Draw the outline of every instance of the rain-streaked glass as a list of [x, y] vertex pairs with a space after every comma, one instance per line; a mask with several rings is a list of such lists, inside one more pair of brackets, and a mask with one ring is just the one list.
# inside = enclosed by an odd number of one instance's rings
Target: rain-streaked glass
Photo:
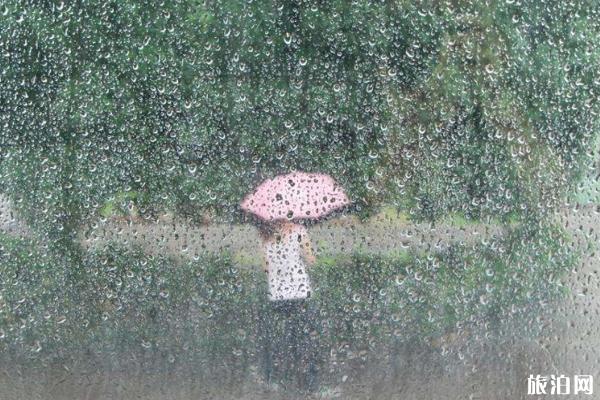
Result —
[[0, 1], [0, 399], [416, 399], [462, 399], [593, 398], [600, 395], [600, 280], [597, 247], [600, 218], [600, 5], [597, 0], [407, 1], [138, 1], [42, 1], [6, 0]]

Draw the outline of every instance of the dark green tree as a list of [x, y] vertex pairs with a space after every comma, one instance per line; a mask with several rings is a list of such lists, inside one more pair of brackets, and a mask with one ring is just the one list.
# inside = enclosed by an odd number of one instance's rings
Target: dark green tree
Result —
[[2, 166], [2, 187], [31, 223], [61, 248], [69, 247], [80, 226], [109, 200], [123, 198], [141, 208], [212, 209], [232, 217], [239, 199], [263, 178], [292, 170], [324, 171], [342, 182], [359, 209], [370, 210], [382, 203], [410, 209], [416, 217], [436, 218], [456, 210], [471, 216], [539, 217], [559, 203], [583, 169], [589, 144], [598, 129], [598, 5], [593, 1], [464, 2], [353, 1], [203, 2], [187, 0], [159, 3], [144, 1], [35, 2], [11, 0], [2, 4], [0, 86]]

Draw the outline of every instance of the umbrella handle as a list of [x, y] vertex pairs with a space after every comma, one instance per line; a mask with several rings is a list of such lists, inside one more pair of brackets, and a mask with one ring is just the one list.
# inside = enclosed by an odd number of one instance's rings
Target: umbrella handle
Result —
[[313, 250], [312, 244], [307, 232], [301, 235], [301, 241], [300, 243], [303, 257], [308, 266], [311, 266], [316, 263], [316, 257]]

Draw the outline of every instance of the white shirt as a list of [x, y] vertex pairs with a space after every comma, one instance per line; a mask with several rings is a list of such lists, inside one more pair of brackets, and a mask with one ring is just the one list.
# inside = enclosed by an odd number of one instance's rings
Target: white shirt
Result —
[[280, 231], [276, 232], [273, 238], [263, 243], [265, 252], [269, 291], [269, 299], [272, 301], [281, 300], [302, 299], [306, 298], [310, 295], [311, 287], [309, 277], [306, 271], [307, 267], [302, 254], [302, 245], [308, 240], [307, 235], [307, 231], [302, 225], [294, 224], [290, 224]]

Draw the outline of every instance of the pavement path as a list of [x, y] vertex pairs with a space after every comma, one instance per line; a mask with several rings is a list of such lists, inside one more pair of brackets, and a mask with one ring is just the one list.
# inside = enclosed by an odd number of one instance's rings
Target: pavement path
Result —
[[[83, 245], [88, 248], [100, 248], [109, 242], [138, 246], [153, 254], [167, 254], [179, 259], [193, 258], [209, 253], [231, 252], [242, 264], [258, 265], [262, 259], [257, 229], [249, 225], [218, 224], [202, 226], [189, 226], [184, 223], [170, 220], [147, 223], [134, 223], [123, 221], [108, 220], [96, 222], [81, 238]], [[453, 243], [461, 242], [475, 242], [501, 233], [501, 228], [492, 225], [472, 224], [465, 226], [442, 224], [435, 226], [425, 223], [411, 223], [395, 216], [387, 217], [381, 214], [362, 223], [352, 216], [344, 216], [309, 227], [313, 247], [318, 255], [327, 256], [338, 254], [347, 254], [361, 250], [371, 253], [386, 254], [412, 249], [433, 250], [440, 250]]]

